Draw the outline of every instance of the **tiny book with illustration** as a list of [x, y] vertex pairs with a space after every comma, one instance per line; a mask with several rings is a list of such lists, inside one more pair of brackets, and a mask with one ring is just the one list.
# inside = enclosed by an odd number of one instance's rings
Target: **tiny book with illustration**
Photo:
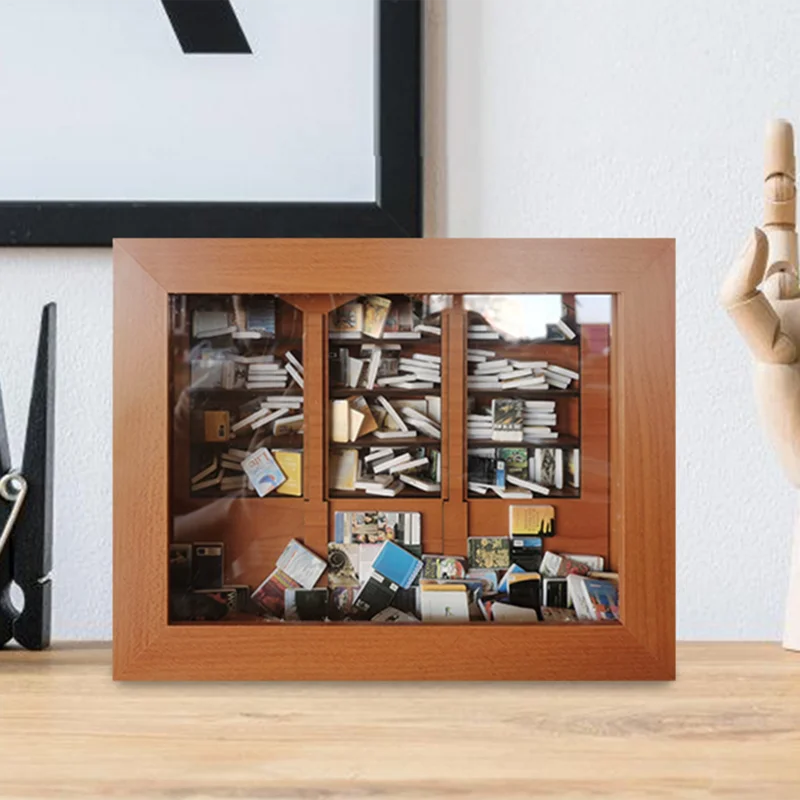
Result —
[[242, 468], [260, 497], [263, 497], [281, 486], [287, 479], [276, 460], [267, 448], [262, 447], [241, 461]]
[[467, 540], [469, 568], [507, 569], [510, 564], [510, 538], [494, 536], [492, 537], [469, 537]]
[[550, 537], [555, 535], [556, 531], [555, 522], [555, 507], [547, 505], [513, 505], [509, 506], [509, 536], [529, 535]]

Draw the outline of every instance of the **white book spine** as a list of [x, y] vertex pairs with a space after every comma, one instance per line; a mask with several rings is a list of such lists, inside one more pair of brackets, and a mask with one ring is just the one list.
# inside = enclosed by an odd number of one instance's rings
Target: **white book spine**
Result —
[[378, 403], [384, 408], [398, 427], [400, 431], [407, 431], [408, 427], [402, 417], [386, 398], [380, 395], [377, 398]]
[[423, 457], [402, 463], [398, 465], [392, 466], [389, 469], [390, 474], [402, 473], [412, 469], [415, 469], [429, 463], [429, 459], [427, 457]]
[[231, 431], [235, 433], [247, 427], [259, 419], [269, 414], [270, 410], [262, 407], [261, 409], [253, 413], [231, 426]]
[[537, 483], [529, 481], [526, 481], [513, 475], [507, 474], [506, 481], [511, 484], [531, 491], [546, 496], [550, 494], [550, 489]]
[[252, 430], [256, 430], [289, 413], [289, 409], [280, 409], [270, 414], [255, 421], [251, 426]]
[[374, 436], [379, 439], [396, 439], [415, 438], [417, 435], [417, 431], [412, 431], [405, 429], [407, 430], [391, 431], [375, 431]]

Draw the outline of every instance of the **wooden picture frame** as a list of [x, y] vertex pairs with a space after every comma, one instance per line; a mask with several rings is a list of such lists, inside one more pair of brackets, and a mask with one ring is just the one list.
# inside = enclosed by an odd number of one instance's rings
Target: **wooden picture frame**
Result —
[[377, 19], [376, 29], [375, 200], [368, 202], [164, 202], [139, 199], [132, 201], [36, 201], [3, 200], [0, 189], [0, 246], [110, 246], [114, 237], [340, 237], [418, 237], [422, 235], [422, 0], [375, 0]]
[[[669, 680], [675, 676], [674, 240], [405, 240], [115, 240], [114, 248], [115, 284], [114, 389], [114, 678], [121, 680]], [[613, 295], [612, 349], [606, 411], [609, 422], [609, 554], [621, 582], [620, 623], [590, 625], [502, 625], [240, 624], [167, 624], [167, 550], [169, 526], [170, 434], [168, 312], [170, 294], [279, 293], [318, 299], [307, 304], [303, 336], [306, 383], [305, 529], [312, 544], [327, 536], [328, 518], [324, 476], [326, 445], [326, 295], [402, 293], [605, 293]], [[464, 414], [463, 368], [444, 371], [451, 410], [442, 430], [457, 458], [456, 428]], [[440, 504], [445, 527], [464, 519], [467, 500], [453, 492]], [[463, 321], [455, 314], [442, 334], [456, 349], [464, 338]], [[452, 461], [450, 480], [463, 482]]]

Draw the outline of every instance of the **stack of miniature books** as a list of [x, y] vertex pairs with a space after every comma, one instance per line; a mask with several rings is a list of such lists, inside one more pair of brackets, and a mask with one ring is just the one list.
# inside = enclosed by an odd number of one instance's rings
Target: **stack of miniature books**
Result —
[[377, 396], [374, 403], [368, 403], [363, 396], [355, 395], [348, 398], [333, 401], [331, 411], [331, 438], [335, 444], [371, 444], [367, 446], [333, 449], [330, 461], [330, 486], [333, 491], [362, 491], [366, 494], [395, 497], [408, 488], [431, 494], [439, 493], [441, 489], [441, 455], [440, 398], [436, 396], [389, 401], [382, 395]]
[[605, 621], [619, 619], [617, 575], [604, 571], [604, 558], [592, 555], [560, 554], [544, 548], [544, 539], [556, 533], [552, 507], [511, 506], [508, 536], [469, 537], [466, 556], [422, 554], [420, 513], [382, 511], [335, 512], [335, 541], [328, 544], [327, 562], [293, 539], [274, 569], [251, 597], [266, 617], [288, 621], [313, 620], [428, 623]]
[[470, 368], [466, 383], [469, 389], [498, 392], [514, 389], [537, 390], [563, 390], [569, 388], [573, 381], [579, 380], [579, 372], [541, 360], [529, 361], [510, 358], [497, 358], [495, 351], [479, 349], [468, 349], [467, 358]]

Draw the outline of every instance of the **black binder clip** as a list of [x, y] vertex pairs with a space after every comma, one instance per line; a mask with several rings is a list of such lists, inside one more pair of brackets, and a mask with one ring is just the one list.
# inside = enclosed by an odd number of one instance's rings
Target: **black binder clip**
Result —
[[[1, 393], [0, 398], [0, 648], [13, 640], [26, 649], [39, 650], [49, 647], [51, 623], [51, 590], [54, 426], [56, 305], [50, 302], [43, 310], [21, 471], [12, 470], [9, 444]], [[11, 590], [14, 583], [21, 589], [24, 604], [20, 610], [12, 603]]]

